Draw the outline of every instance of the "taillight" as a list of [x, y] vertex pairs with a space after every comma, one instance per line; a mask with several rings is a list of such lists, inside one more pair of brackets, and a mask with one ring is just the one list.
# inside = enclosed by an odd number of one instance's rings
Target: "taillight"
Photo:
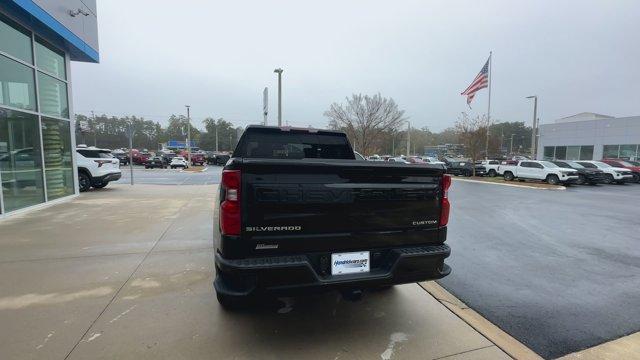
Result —
[[98, 167], [100, 167], [104, 164], [107, 163], [111, 163], [111, 161], [109, 160], [94, 160], [98, 165]]
[[222, 180], [221, 185], [224, 191], [223, 193], [224, 197], [220, 209], [220, 225], [222, 234], [227, 235], [240, 235], [241, 223], [240, 205], [241, 195], [240, 187], [241, 185], [241, 172], [238, 170], [224, 170], [222, 174]]
[[441, 213], [440, 217], [439, 226], [447, 226], [449, 219], [450, 207], [450, 203], [448, 199], [448, 191], [451, 185], [451, 175], [443, 175], [440, 186], [441, 188]]

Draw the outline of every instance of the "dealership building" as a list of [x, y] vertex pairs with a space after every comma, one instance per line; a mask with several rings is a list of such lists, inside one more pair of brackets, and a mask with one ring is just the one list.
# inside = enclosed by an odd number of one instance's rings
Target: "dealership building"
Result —
[[556, 120], [554, 123], [540, 125], [539, 134], [537, 159], [578, 160], [599, 160], [605, 158], [621, 158], [631, 160], [636, 160], [640, 158], [640, 116], [622, 117], [617, 117], [593, 113], [582, 113]]
[[2, 187], [0, 193], [0, 217], [60, 201], [78, 194], [75, 163], [75, 149], [73, 110], [71, 99], [72, 84], [70, 70], [70, 61], [98, 62], [96, 0], [1, 0], [0, 5], [0, 180]]

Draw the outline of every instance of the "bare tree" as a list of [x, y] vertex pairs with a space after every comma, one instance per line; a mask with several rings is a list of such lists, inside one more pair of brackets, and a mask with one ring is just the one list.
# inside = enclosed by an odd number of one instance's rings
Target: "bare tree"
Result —
[[482, 151], [484, 150], [487, 132], [486, 119], [478, 116], [474, 118], [469, 117], [467, 113], [463, 112], [455, 124], [455, 128], [460, 142], [464, 145], [473, 165], [473, 176], [475, 176], [475, 163], [479, 158]]
[[334, 129], [339, 129], [344, 131], [355, 146], [356, 150], [366, 155], [371, 155], [375, 145], [380, 143], [384, 132], [397, 130], [406, 119], [404, 116], [404, 110], [400, 110], [395, 102], [392, 98], [384, 98], [379, 93], [373, 96], [358, 94], [353, 94], [350, 98], [346, 98], [346, 104], [333, 103], [324, 115], [330, 119], [329, 126]]

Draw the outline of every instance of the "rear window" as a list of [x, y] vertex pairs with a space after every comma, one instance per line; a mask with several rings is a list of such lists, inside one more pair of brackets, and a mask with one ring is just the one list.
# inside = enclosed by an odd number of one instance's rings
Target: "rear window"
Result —
[[90, 158], [113, 158], [113, 156], [110, 151], [95, 150], [85, 149], [81, 149], [76, 151], [85, 157]]
[[279, 132], [247, 131], [243, 137], [241, 143], [234, 156], [240, 156], [250, 158], [291, 159], [305, 159], [309, 158], [328, 159], [350, 159], [354, 161], [355, 157], [345, 135], [338, 134], [302, 133], [293, 131], [289, 132]]

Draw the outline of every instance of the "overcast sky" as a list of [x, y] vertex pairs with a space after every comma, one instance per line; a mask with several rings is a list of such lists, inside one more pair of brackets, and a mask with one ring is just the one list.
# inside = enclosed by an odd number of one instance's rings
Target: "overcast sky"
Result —
[[277, 121], [277, 80], [274, 68], [283, 67], [283, 116], [291, 125], [325, 127], [328, 121], [322, 114], [332, 102], [341, 102], [352, 93], [380, 94], [393, 98], [406, 113], [415, 128], [427, 126], [435, 132], [451, 126], [461, 111], [468, 111], [473, 115], [487, 113], [487, 90], [480, 91], [469, 109], [461, 93], [477, 73], [493, 50], [492, 118], [501, 121], [532, 121], [532, 103], [525, 96], [537, 94], [540, 98], [539, 115], [543, 123], [584, 111], [620, 116], [640, 115], [640, 20], [640, 1], [388, 1], [238, 1], [98, 0], [100, 64], [72, 63], [74, 108], [77, 113], [95, 112], [117, 115], [137, 115], [164, 123], [171, 113], [185, 113], [184, 104], [191, 105], [193, 122], [198, 123], [207, 116], [223, 117], [241, 126], [262, 121], [262, 88], [270, 87], [270, 124]]

